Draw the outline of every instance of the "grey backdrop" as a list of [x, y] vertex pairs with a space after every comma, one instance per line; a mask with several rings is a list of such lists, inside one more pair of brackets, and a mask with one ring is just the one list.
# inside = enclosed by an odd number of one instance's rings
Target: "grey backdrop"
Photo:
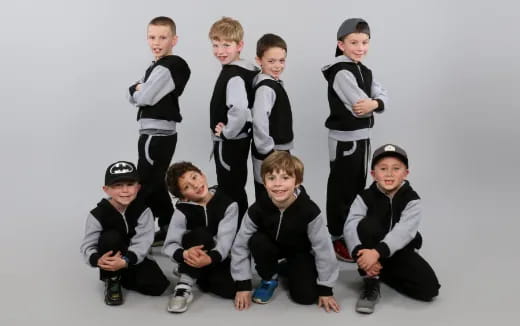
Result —
[[[0, 143], [2, 162], [0, 171], [2, 207], [0, 223], [0, 324], [5, 325], [26, 325], [33, 322], [82, 325], [100, 324], [167, 325], [178, 322], [194, 325], [213, 323], [255, 325], [288, 323], [341, 325], [355, 323], [370, 325], [385, 322], [402, 325], [479, 324], [519, 320], [514, 312], [519, 294], [517, 240], [520, 223], [516, 212], [520, 163], [518, 147], [519, 43], [519, 6], [512, 1], [254, 1], [28, 1], [2, 2], [0, 13], [1, 50], [0, 73], [2, 120]], [[78, 248], [87, 212], [100, 199], [105, 166], [116, 159], [137, 160], [135, 110], [126, 100], [127, 86], [139, 78], [152, 59], [145, 40], [146, 23], [156, 15], [170, 15], [178, 24], [179, 44], [173, 51], [186, 59], [192, 68], [192, 77], [180, 101], [184, 120], [179, 126], [179, 140], [174, 160], [192, 160], [206, 171], [211, 182], [215, 181], [213, 162], [209, 162], [208, 102], [220, 67], [212, 55], [207, 35], [210, 25], [224, 15], [240, 19], [245, 30], [244, 58], [253, 60], [256, 40], [265, 32], [275, 32], [288, 41], [288, 65], [283, 76], [294, 110], [295, 152], [306, 164], [305, 183], [315, 201], [324, 209], [326, 180], [328, 174], [327, 135], [323, 122], [327, 115], [326, 84], [319, 69], [333, 58], [336, 28], [347, 17], [364, 17], [370, 24], [373, 35], [366, 63], [389, 92], [391, 101], [385, 113], [378, 116], [372, 136], [373, 147], [389, 141], [399, 143], [410, 153], [411, 182], [423, 198], [425, 212], [421, 230], [426, 241], [422, 252], [438, 273], [442, 285], [440, 297], [430, 305], [407, 299], [384, 286], [383, 297], [374, 316], [360, 316], [353, 312], [358, 283], [353, 266], [345, 264], [335, 294], [344, 311], [328, 315], [314, 307], [302, 307], [291, 303], [282, 289], [272, 303], [243, 312], [234, 311], [230, 302], [207, 295], [199, 296], [187, 313], [181, 316], [168, 315], [165, 310], [167, 297], [149, 298], [130, 292], [124, 307], [107, 308], [102, 301], [102, 284], [96, 281], [97, 273], [82, 263]], [[161, 265], [169, 272], [171, 264], [162, 258]]]

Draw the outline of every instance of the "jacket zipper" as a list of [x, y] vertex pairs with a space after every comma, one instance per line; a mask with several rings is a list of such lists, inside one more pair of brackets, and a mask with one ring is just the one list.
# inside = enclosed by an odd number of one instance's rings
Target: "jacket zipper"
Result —
[[392, 198], [389, 198], [390, 204], [390, 208], [391, 212], [390, 217], [390, 221], [389, 232], [390, 232], [393, 226], [393, 213]]
[[204, 208], [204, 212], [205, 218], [206, 227], [208, 227], [208, 222], [207, 211], [206, 206], [202, 207]]
[[283, 217], [283, 215], [284, 211], [281, 211], [280, 218], [279, 217], [279, 222], [276, 235], [275, 239], [278, 240], [280, 230]]
[[122, 214], [121, 214], [126, 230], [127, 235], [129, 231], [127, 220], [126, 222], [126, 217], [124, 213]]

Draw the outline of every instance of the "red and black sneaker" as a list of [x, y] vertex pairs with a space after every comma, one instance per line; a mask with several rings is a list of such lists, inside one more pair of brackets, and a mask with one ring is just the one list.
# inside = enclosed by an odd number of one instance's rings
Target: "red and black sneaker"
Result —
[[343, 238], [341, 238], [333, 241], [333, 246], [337, 259], [345, 262], [349, 262], [353, 263], [355, 261], [354, 260], [350, 255], [348, 251], [347, 247]]

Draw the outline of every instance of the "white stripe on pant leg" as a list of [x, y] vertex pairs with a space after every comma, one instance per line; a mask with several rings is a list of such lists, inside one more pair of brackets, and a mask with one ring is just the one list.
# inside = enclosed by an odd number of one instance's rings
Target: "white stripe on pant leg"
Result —
[[150, 165], [153, 165], [154, 162], [151, 158], [149, 152], [150, 143], [151, 141], [153, 136], [152, 135], [148, 135], [148, 137], [145, 143], [144, 151], [145, 153], [145, 157], [147, 161]]
[[336, 152], [338, 141], [329, 137], [328, 140], [329, 157], [329, 161], [333, 163], [336, 159]]
[[353, 141], [353, 145], [351, 149], [349, 150], [344, 151], [343, 153], [343, 157], [345, 157], [351, 155], [356, 151], [357, 147], [357, 141]]
[[222, 166], [228, 171], [232, 170], [231, 169], [230, 166], [226, 163], [225, 162], [222, 155], [223, 148], [222, 150], [223, 144], [223, 142], [219, 142], [219, 159]]
[[261, 177], [261, 167], [263, 160], [258, 159], [254, 157], [252, 157], [252, 163], [254, 180], [259, 183], [263, 183], [263, 181]]

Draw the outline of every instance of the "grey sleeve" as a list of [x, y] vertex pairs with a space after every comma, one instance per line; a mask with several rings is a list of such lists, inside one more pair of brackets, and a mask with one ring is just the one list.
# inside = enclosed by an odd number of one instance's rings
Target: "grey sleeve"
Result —
[[166, 238], [161, 252], [171, 259], [174, 260], [173, 256], [178, 249], [183, 249], [182, 244], [182, 238], [186, 231], [186, 217], [179, 209], [175, 209], [170, 223], [168, 229]]
[[102, 227], [98, 220], [91, 214], [89, 214], [86, 220], [85, 233], [80, 246], [80, 250], [86, 263], [90, 266], [90, 260], [91, 255], [98, 252], [97, 248], [100, 234], [102, 230]]
[[350, 208], [348, 216], [344, 225], [343, 235], [347, 243], [347, 247], [351, 256], [353, 251], [357, 246], [361, 245], [357, 230], [358, 225], [361, 220], [366, 217], [367, 207], [361, 196], [357, 195], [355, 199]]
[[353, 111], [352, 106], [360, 100], [369, 98], [367, 94], [358, 86], [354, 75], [349, 71], [345, 70], [341, 70], [334, 76], [333, 88], [336, 93], [345, 106], [355, 117], [360, 118], [366, 118], [371, 117], [372, 113], [365, 115], [361, 116], [357, 116]]
[[223, 217], [219, 224], [217, 233], [215, 237], [215, 249], [220, 255], [222, 260], [226, 259], [230, 253], [234, 238], [236, 234], [238, 221], [238, 205], [235, 201], [226, 208], [224, 219]]
[[233, 244], [231, 251], [231, 274], [234, 280], [239, 281], [250, 280], [252, 277], [250, 255], [249, 240], [257, 230], [257, 225], [249, 218], [247, 211], [244, 215], [243, 220], [238, 233]]
[[387, 245], [390, 250], [390, 256], [407, 245], [411, 241], [414, 239], [418, 231], [422, 213], [422, 207], [419, 199], [408, 202], [403, 212], [402, 210], [400, 221], [394, 225], [390, 232], [388, 232], [382, 241]]
[[134, 92], [132, 96], [133, 100], [137, 106], [147, 106], [154, 105], [162, 99], [166, 95], [171, 92], [175, 89], [174, 81], [169, 70], [165, 67], [160, 65], [153, 68], [153, 70], [148, 78], [145, 82], [141, 84], [141, 90]]
[[228, 120], [222, 132], [225, 138], [232, 139], [238, 135], [244, 126], [246, 122], [251, 120], [251, 113], [248, 107], [249, 104], [244, 80], [241, 77], [235, 76], [228, 81], [226, 92], [226, 104], [229, 109], [227, 115]]
[[153, 242], [154, 238], [155, 228], [153, 215], [151, 210], [148, 207], [141, 215], [138, 219], [135, 229], [136, 234], [130, 239], [130, 244], [127, 250], [133, 252], [136, 256], [137, 260], [136, 264], [141, 263], [148, 253]]
[[255, 146], [257, 151], [262, 154], [266, 154], [273, 150], [274, 146], [274, 141], [269, 132], [269, 117], [276, 99], [276, 93], [272, 88], [264, 85], [258, 88], [255, 93], [255, 101], [252, 109], [253, 127], [253, 137]]
[[381, 100], [384, 104], [383, 110], [377, 110], [374, 112], [381, 112], [387, 107], [388, 103], [388, 93], [386, 89], [379, 83], [377, 81], [373, 80], [371, 88], [371, 92], [372, 98]]
[[320, 214], [309, 223], [307, 227], [307, 231], [312, 247], [318, 274], [317, 284], [320, 285], [332, 288], [338, 277], [339, 273], [339, 268], [332, 244], [331, 238], [326, 226], [323, 216]]

